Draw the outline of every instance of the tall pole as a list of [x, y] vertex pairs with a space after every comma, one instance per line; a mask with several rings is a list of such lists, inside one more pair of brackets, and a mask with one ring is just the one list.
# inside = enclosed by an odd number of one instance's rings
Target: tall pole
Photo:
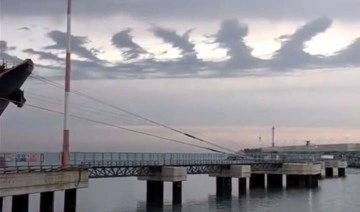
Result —
[[65, 92], [64, 113], [64, 124], [63, 141], [62, 162], [62, 166], [68, 166], [69, 164], [70, 159], [69, 142], [70, 132], [68, 128], [68, 108], [70, 89], [71, 66], [71, 8], [72, 0], [67, 0], [67, 35], [68, 43], [66, 53], [66, 57], [65, 78]]
[[272, 130], [272, 147], [275, 147], [275, 128], [273, 125]]
[[262, 138], [263, 137], [259, 136], [259, 144], [261, 148], [262, 146]]

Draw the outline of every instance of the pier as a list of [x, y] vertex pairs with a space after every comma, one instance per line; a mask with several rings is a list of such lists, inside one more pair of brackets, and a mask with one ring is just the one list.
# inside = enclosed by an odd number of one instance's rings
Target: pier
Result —
[[12, 212], [19, 212], [28, 211], [29, 203], [29, 194], [40, 193], [40, 211], [43, 212], [54, 211], [54, 192], [59, 191], [65, 191], [64, 211], [70, 211], [68, 212], [76, 211], [76, 199], [77, 189], [86, 188], [88, 187], [88, 170], [79, 168], [57, 169], [59, 170], [51, 169], [41, 169], [38, 170], [32, 169], [19, 171], [3, 172], [0, 176], [0, 211], [2, 211], [2, 202], [4, 197], [12, 196]]
[[[12, 198], [12, 211], [28, 211], [29, 194], [40, 193], [40, 211], [54, 211], [54, 191], [65, 191], [64, 211], [76, 211], [76, 203], [77, 189], [87, 188], [90, 180], [101, 178], [134, 177], [141, 181], [146, 181], [146, 200], [149, 207], [161, 207], [164, 199], [164, 183], [172, 183], [173, 193], [173, 206], [181, 206], [182, 200], [182, 184], [187, 182], [187, 175], [205, 174], [216, 179], [216, 197], [221, 198], [227, 198], [231, 196], [232, 186], [232, 179], [237, 179], [239, 188], [239, 197], [244, 196], [250, 189], [287, 189], [306, 188], [313, 189], [318, 187], [318, 181], [323, 177], [345, 176], [347, 165], [346, 161], [323, 161], [315, 154], [278, 154], [272, 153], [248, 154], [244, 157], [232, 159], [228, 154], [208, 153], [92, 153], [79, 152], [70, 154], [70, 165], [66, 168], [61, 167], [61, 153], [1, 153], [2, 165], [0, 169], [0, 204], [4, 198]], [[330, 169], [335, 171], [331, 173]]]

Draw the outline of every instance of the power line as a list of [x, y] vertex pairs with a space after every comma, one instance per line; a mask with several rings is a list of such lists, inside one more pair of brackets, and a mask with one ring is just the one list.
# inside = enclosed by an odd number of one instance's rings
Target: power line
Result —
[[[209, 150], [215, 152], [222, 153], [226, 153], [214, 149], [201, 146], [193, 144], [188, 143], [174, 139], [164, 137], [148, 133], [132, 129], [123, 127], [117, 125], [111, 124], [104, 122], [92, 119], [87, 118], [80, 116], [72, 114], [69, 114], [69, 116], [75, 118], [86, 121], [112, 127], [131, 132], [148, 136], [161, 139], [164, 140], [173, 142], [190, 146], [203, 149]], [[63, 115], [65, 113], [58, 111], [39, 106], [31, 104], [24, 104], [27, 106], [46, 111], [54, 113]], [[11, 101], [8, 99], [0, 97], [0, 99], [8, 101]]]
[[77, 91], [74, 92], [77, 94], [86, 97], [92, 100], [97, 102], [113, 108], [119, 110], [128, 114], [144, 120], [159, 126], [161, 126], [168, 129], [173, 131], [184, 135], [190, 138], [206, 143], [217, 147], [224, 150], [228, 151], [233, 152], [232, 150], [221, 146], [206, 140], [202, 139], [190, 134], [184, 132], [173, 128], [171, 127], [160, 123], [149, 119], [131, 112], [122, 108], [112, 105], [85, 94]]
[[[110, 107], [128, 114], [141, 119], [147, 121], [156, 125], [161, 126], [170, 130], [181, 134], [192, 139], [215, 146], [220, 149], [232, 152], [236, 152], [228, 148], [214, 143], [209, 141], [190, 134], [176, 129], [158, 122], [149, 119], [140, 115], [134, 113], [127, 110], [114, 105], [110, 104], [81, 92], [77, 91], [73, 89], [71, 92], [72, 93], [85, 97], [94, 101]], [[38, 75], [35, 75], [33, 78], [37, 79], [44, 82], [48, 83], [56, 87], [63, 89], [63, 86], [58, 83], [57, 83], [45, 78]]]
[[[135, 119], [131, 119], [131, 117], [125, 115], [120, 113], [106, 110], [102, 110], [94, 107], [84, 106], [86, 105], [76, 103], [72, 103], [71, 106], [75, 107], [77, 109], [81, 110], [82, 112], [86, 111], [90, 112], [94, 114], [105, 115], [120, 116], [125, 119], [133, 121]], [[41, 101], [48, 102], [46, 103], [54, 104], [60, 106], [60, 105], [62, 102], [62, 100], [56, 98], [45, 96], [47, 95], [41, 95], [30, 92], [25, 92], [29, 95], [34, 99]]]

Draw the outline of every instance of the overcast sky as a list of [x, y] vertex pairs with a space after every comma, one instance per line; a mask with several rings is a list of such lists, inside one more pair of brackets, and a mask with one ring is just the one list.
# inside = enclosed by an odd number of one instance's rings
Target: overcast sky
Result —
[[[360, 5], [358, 0], [306, 0], [302, 1], [288, 0], [224, 0], [181, 0], [168, 1], [162, 0], [76, 0], [73, 5], [72, 34], [72, 82], [73, 88], [110, 103], [218, 143], [235, 149], [270, 145], [271, 126], [275, 125], [278, 145], [293, 144], [304, 144], [308, 139], [318, 143], [333, 142], [360, 142], [360, 100], [359, 96], [360, 64], [360, 15], [357, 10]], [[36, 64], [34, 74], [63, 84], [65, 48], [67, 44], [66, 33], [66, 6], [64, 1], [50, 0], [0, 0], [0, 57], [15, 62], [27, 58], [33, 59]], [[27, 107], [19, 109], [11, 105], [1, 118], [1, 151], [60, 151], [63, 116]], [[200, 151], [193, 148], [154, 139], [97, 124], [71, 119], [72, 150], [103, 151]], [[125, 114], [114, 115], [115, 111], [73, 94], [71, 98], [71, 112], [89, 118], [190, 142], [195, 142], [158, 127], [152, 127], [143, 121], [138, 121]], [[27, 103], [55, 110], [62, 111], [63, 90], [31, 78], [24, 85]], [[262, 136], [262, 145], [258, 140]]]

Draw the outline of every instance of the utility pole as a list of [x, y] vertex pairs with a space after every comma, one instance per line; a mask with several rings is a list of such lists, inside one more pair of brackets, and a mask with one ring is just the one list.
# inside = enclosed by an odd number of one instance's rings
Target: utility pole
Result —
[[263, 137], [259, 136], [259, 144], [261, 148], [262, 146], [262, 141], [261, 143], [262, 138]]
[[62, 162], [62, 166], [64, 167], [69, 165], [70, 157], [70, 153], [69, 148], [70, 144], [69, 141], [70, 135], [70, 131], [68, 127], [68, 108], [69, 100], [70, 88], [71, 66], [71, 8], [72, 0], [67, 0], [67, 35], [68, 43], [66, 51], [66, 56], [65, 77], [65, 92], [64, 113], [64, 122], [63, 141]]
[[273, 125], [272, 130], [272, 147], [275, 147], [275, 128]]

